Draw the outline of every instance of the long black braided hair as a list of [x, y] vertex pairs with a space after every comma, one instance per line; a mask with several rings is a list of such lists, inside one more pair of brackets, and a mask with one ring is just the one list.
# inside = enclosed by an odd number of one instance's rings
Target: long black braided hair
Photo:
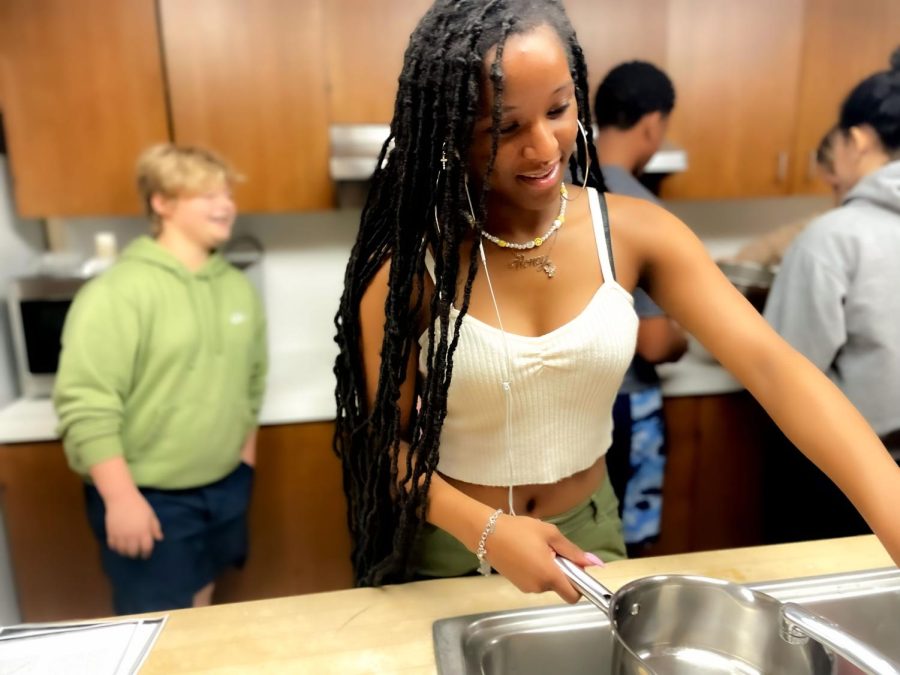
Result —
[[[389, 137], [382, 148], [345, 276], [345, 287], [335, 321], [340, 352], [335, 365], [337, 416], [334, 450], [342, 461], [355, 578], [358, 585], [377, 585], [409, 578], [412, 547], [426, 513], [428, 487], [438, 462], [439, 437], [447, 410], [447, 395], [461, 320], [466, 313], [477, 268], [476, 247], [471, 247], [461, 301], [456, 297], [462, 242], [472, 234], [464, 176], [474, 123], [478, 115], [486, 52], [496, 47], [490, 78], [494, 93], [491, 155], [474, 204], [476, 230], [484, 222], [487, 190], [497, 151], [503, 90], [502, 53], [507, 38], [546, 24], [555, 29], [568, 54], [580, 121], [587, 132], [587, 144], [581, 138], [570, 162], [571, 178], [581, 184], [588, 166], [587, 184], [605, 190], [591, 133], [587, 74], [583, 53], [559, 0], [436, 0], [413, 32], [405, 54]], [[376, 273], [387, 260], [391, 260], [379, 378], [373, 406], [368, 406], [362, 358], [358, 314], [361, 298]], [[401, 429], [400, 393], [425, 301], [425, 248], [435, 253], [435, 284], [427, 311], [428, 322], [427, 372], [417, 388], [419, 400], [408, 429]], [[405, 466], [400, 466], [400, 438], [410, 442]], [[449, 323], [452, 304], [461, 309], [452, 331]]]

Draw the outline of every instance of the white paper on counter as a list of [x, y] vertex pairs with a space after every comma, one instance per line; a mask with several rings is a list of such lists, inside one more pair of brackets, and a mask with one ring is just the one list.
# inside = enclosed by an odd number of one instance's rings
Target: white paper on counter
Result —
[[150, 619], [140, 619], [74, 624], [26, 624], [0, 629], [0, 673], [14, 673], [18, 675], [48, 675], [52, 673], [65, 673], [75, 675], [131, 675], [137, 672], [143, 664], [165, 622], [167, 617]]

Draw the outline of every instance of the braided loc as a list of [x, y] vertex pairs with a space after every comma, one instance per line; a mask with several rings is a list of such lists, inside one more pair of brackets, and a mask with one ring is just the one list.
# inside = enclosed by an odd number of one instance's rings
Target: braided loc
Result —
[[[494, 95], [491, 153], [483, 183], [488, 186], [498, 146], [503, 87], [502, 50], [509, 35], [524, 33], [544, 23], [554, 27], [568, 53], [580, 118], [589, 138], [569, 161], [573, 179], [581, 183], [590, 156], [589, 185], [605, 190], [592, 140], [586, 67], [581, 49], [559, 0], [436, 0], [412, 33], [400, 77], [389, 137], [382, 148], [345, 275], [345, 287], [335, 321], [339, 354], [335, 364], [337, 413], [334, 449], [342, 463], [356, 584], [373, 585], [409, 579], [412, 548], [425, 517], [429, 485], [438, 461], [438, 447], [461, 322], [466, 313], [477, 268], [477, 247], [470, 247], [461, 302], [456, 298], [462, 242], [471, 235], [466, 180], [466, 162], [480, 102], [485, 54], [493, 47], [498, 51], [489, 76]], [[358, 316], [360, 301], [376, 272], [390, 259], [390, 265], [378, 385], [371, 410], [367, 401]], [[401, 428], [400, 394], [423, 310], [429, 318], [425, 377], [417, 383], [418, 409], [412, 413], [409, 430]], [[435, 284], [425, 311], [425, 249], [435, 253]], [[476, 232], [485, 220], [487, 186], [473, 202]], [[405, 462], [401, 467], [400, 440], [410, 442]], [[461, 309], [451, 329], [450, 310], [454, 303]]]

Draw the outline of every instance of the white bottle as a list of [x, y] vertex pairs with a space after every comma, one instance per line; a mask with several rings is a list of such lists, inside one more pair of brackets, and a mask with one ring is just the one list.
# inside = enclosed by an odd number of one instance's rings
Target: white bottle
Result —
[[81, 274], [86, 277], [95, 276], [99, 274], [108, 268], [115, 262], [117, 254], [117, 244], [115, 235], [111, 232], [100, 232], [95, 235], [94, 243], [95, 247], [94, 256], [85, 262], [81, 269]]

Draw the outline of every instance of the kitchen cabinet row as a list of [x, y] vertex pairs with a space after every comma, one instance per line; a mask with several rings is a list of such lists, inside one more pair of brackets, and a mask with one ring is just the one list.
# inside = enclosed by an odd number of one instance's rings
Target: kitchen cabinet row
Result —
[[[352, 587], [350, 547], [339, 460], [332, 453], [333, 422], [264, 426], [260, 429], [254, 490], [251, 502], [249, 558], [243, 570], [229, 572], [217, 583], [215, 602], [230, 602], [271, 598]], [[665, 401], [666, 420], [671, 432], [664, 498], [663, 537], [647, 552], [653, 555], [761, 544], [761, 471], [760, 432], [765, 416], [745, 391], [727, 394], [670, 398]], [[67, 467], [59, 441], [0, 445], [0, 505], [5, 516], [13, 574], [22, 618], [26, 621], [45, 621], [109, 615], [112, 611], [110, 592], [100, 567], [98, 547], [87, 525], [81, 481]]]
[[[328, 174], [328, 129], [331, 124], [380, 123], [390, 121], [397, 78], [408, 36], [431, 0], [93, 0], [77, 3], [60, 0], [6, 0], [0, 4], [0, 107], [9, 149], [17, 210], [27, 217], [130, 214], [140, 210], [132, 185], [133, 162], [143, 147], [164, 140], [205, 145], [220, 151], [246, 176], [236, 195], [241, 208], [249, 212], [285, 212], [331, 208], [335, 191]], [[564, 0], [585, 52], [593, 88], [612, 64], [632, 58], [648, 59], [669, 71], [678, 96], [670, 128], [671, 139], [688, 151], [690, 170], [665, 180], [662, 193], [668, 198], [721, 198], [816, 192], [812, 154], [821, 135], [835, 119], [838, 102], [861, 76], [886, 67], [900, 21], [900, 4], [893, 0], [679, 0]]]

